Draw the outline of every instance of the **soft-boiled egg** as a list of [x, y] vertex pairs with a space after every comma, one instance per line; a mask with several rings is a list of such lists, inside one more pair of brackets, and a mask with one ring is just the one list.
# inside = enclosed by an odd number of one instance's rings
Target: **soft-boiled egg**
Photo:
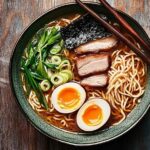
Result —
[[92, 98], [94, 99], [89, 99], [80, 109], [77, 114], [77, 123], [80, 129], [84, 130], [85, 131], [93, 131], [98, 129], [104, 125], [108, 120], [110, 116], [111, 110], [110, 106], [107, 101], [104, 100], [100, 98]]
[[68, 83], [66, 83], [62, 85], [61, 85], [54, 90], [51, 96], [51, 101], [54, 107], [58, 112], [63, 113], [71, 113], [77, 110], [81, 107], [84, 102], [86, 98], [86, 93], [83, 87], [76, 83], [72, 82]]

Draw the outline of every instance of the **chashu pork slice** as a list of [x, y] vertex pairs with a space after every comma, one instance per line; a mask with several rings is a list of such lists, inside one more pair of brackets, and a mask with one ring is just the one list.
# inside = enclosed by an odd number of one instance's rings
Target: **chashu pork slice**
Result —
[[115, 45], [116, 47], [117, 42], [118, 42], [116, 38], [117, 37], [111, 36], [109, 37], [103, 38], [94, 40], [81, 45], [75, 49], [76, 53], [80, 54], [89, 53], [96, 53], [102, 51], [107, 51], [114, 47]]
[[85, 86], [94, 87], [105, 87], [108, 83], [108, 75], [104, 74], [99, 74], [101, 75], [95, 75], [85, 78], [81, 81], [81, 85]]
[[109, 69], [110, 65], [110, 56], [107, 54], [91, 54], [93, 55], [88, 55], [83, 57], [79, 57], [76, 62], [76, 64], [79, 76], [86, 76], [90, 74], [94, 74], [107, 71]]

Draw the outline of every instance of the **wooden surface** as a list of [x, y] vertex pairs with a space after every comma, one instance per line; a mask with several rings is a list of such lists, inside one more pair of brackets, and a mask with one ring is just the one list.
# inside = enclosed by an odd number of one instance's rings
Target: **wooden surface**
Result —
[[[23, 115], [17, 105], [13, 96], [9, 85], [8, 72], [9, 61], [13, 46], [19, 35], [28, 24], [34, 19], [47, 10], [55, 6], [72, 1], [70, 0], [0, 0], [0, 150], [44, 150], [48, 149], [53, 150], [77, 150], [81, 148], [70, 146], [51, 140], [37, 131], [37, 130], [33, 128]], [[132, 150], [150, 150], [150, 110], [148, 112], [142, 121], [132, 130], [128, 133], [122, 137], [110, 143], [104, 144], [100, 146], [88, 147], [83, 149], [90, 150], [107, 150], [111, 149]], [[120, 9], [126, 12], [139, 21], [150, 36], [150, 0], [108, 0], [108, 2], [116, 8]]]

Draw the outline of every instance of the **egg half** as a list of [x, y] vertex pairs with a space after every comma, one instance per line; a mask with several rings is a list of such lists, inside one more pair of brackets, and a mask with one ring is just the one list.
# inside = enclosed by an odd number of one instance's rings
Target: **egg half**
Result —
[[85, 131], [93, 131], [98, 129], [104, 125], [108, 120], [110, 116], [111, 112], [111, 110], [110, 106], [107, 101], [104, 100], [100, 98], [92, 98], [94, 99], [89, 99], [80, 109], [77, 114], [77, 124], [79, 127], [81, 129]]
[[86, 98], [86, 93], [83, 87], [76, 83], [72, 82], [68, 83], [66, 83], [62, 85], [61, 85], [54, 90], [51, 96], [51, 101], [54, 107], [58, 112], [66, 114], [69, 113], [71, 113], [77, 110], [81, 107], [84, 102]]

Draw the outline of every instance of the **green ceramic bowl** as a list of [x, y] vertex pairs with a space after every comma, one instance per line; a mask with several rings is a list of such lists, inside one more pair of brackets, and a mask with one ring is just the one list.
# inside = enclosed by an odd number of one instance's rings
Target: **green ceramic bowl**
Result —
[[[19, 105], [23, 111], [26, 116], [34, 127], [44, 134], [51, 138], [68, 144], [80, 146], [94, 145], [99, 144], [110, 141], [118, 137], [119, 137], [128, 131], [136, 125], [141, 119], [144, 116], [150, 105], [150, 76], [149, 67], [148, 70], [148, 77], [147, 82], [146, 91], [144, 95], [140, 104], [135, 107], [135, 108], [122, 123], [116, 126], [103, 130], [90, 133], [74, 133], [65, 131], [57, 128], [48, 124], [43, 120], [33, 111], [25, 97], [21, 83], [20, 76], [19, 77], [20, 63], [21, 57], [26, 46], [31, 37], [41, 28], [46, 24], [55, 19], [58, 17], [72, 13], [79, 13], [79, 12], [83, 13], [83, 11], [77, 4], [73, 3], [68, 3], [70, 4], [64, 4], [63, 6], [59, 6], [55, 8], [50, 10], [41, 16], [32, 23], [23, 33], [15, 46], [12, 56], [10, 64], [10, 79], [13, 92]], [[149, 41], [149, 39], [147, 35], [141, 26], [132, 18], [126, 14], [122, 12], [118, 11], [124, 19], [138, 32], [145, 41]], [[112, 19], [114, 19], [112, 15], [101, 5], [97, 3], [93, 3], [89, 2], [87, 4], [94, 10], [100, 13], [106, 14]]]

